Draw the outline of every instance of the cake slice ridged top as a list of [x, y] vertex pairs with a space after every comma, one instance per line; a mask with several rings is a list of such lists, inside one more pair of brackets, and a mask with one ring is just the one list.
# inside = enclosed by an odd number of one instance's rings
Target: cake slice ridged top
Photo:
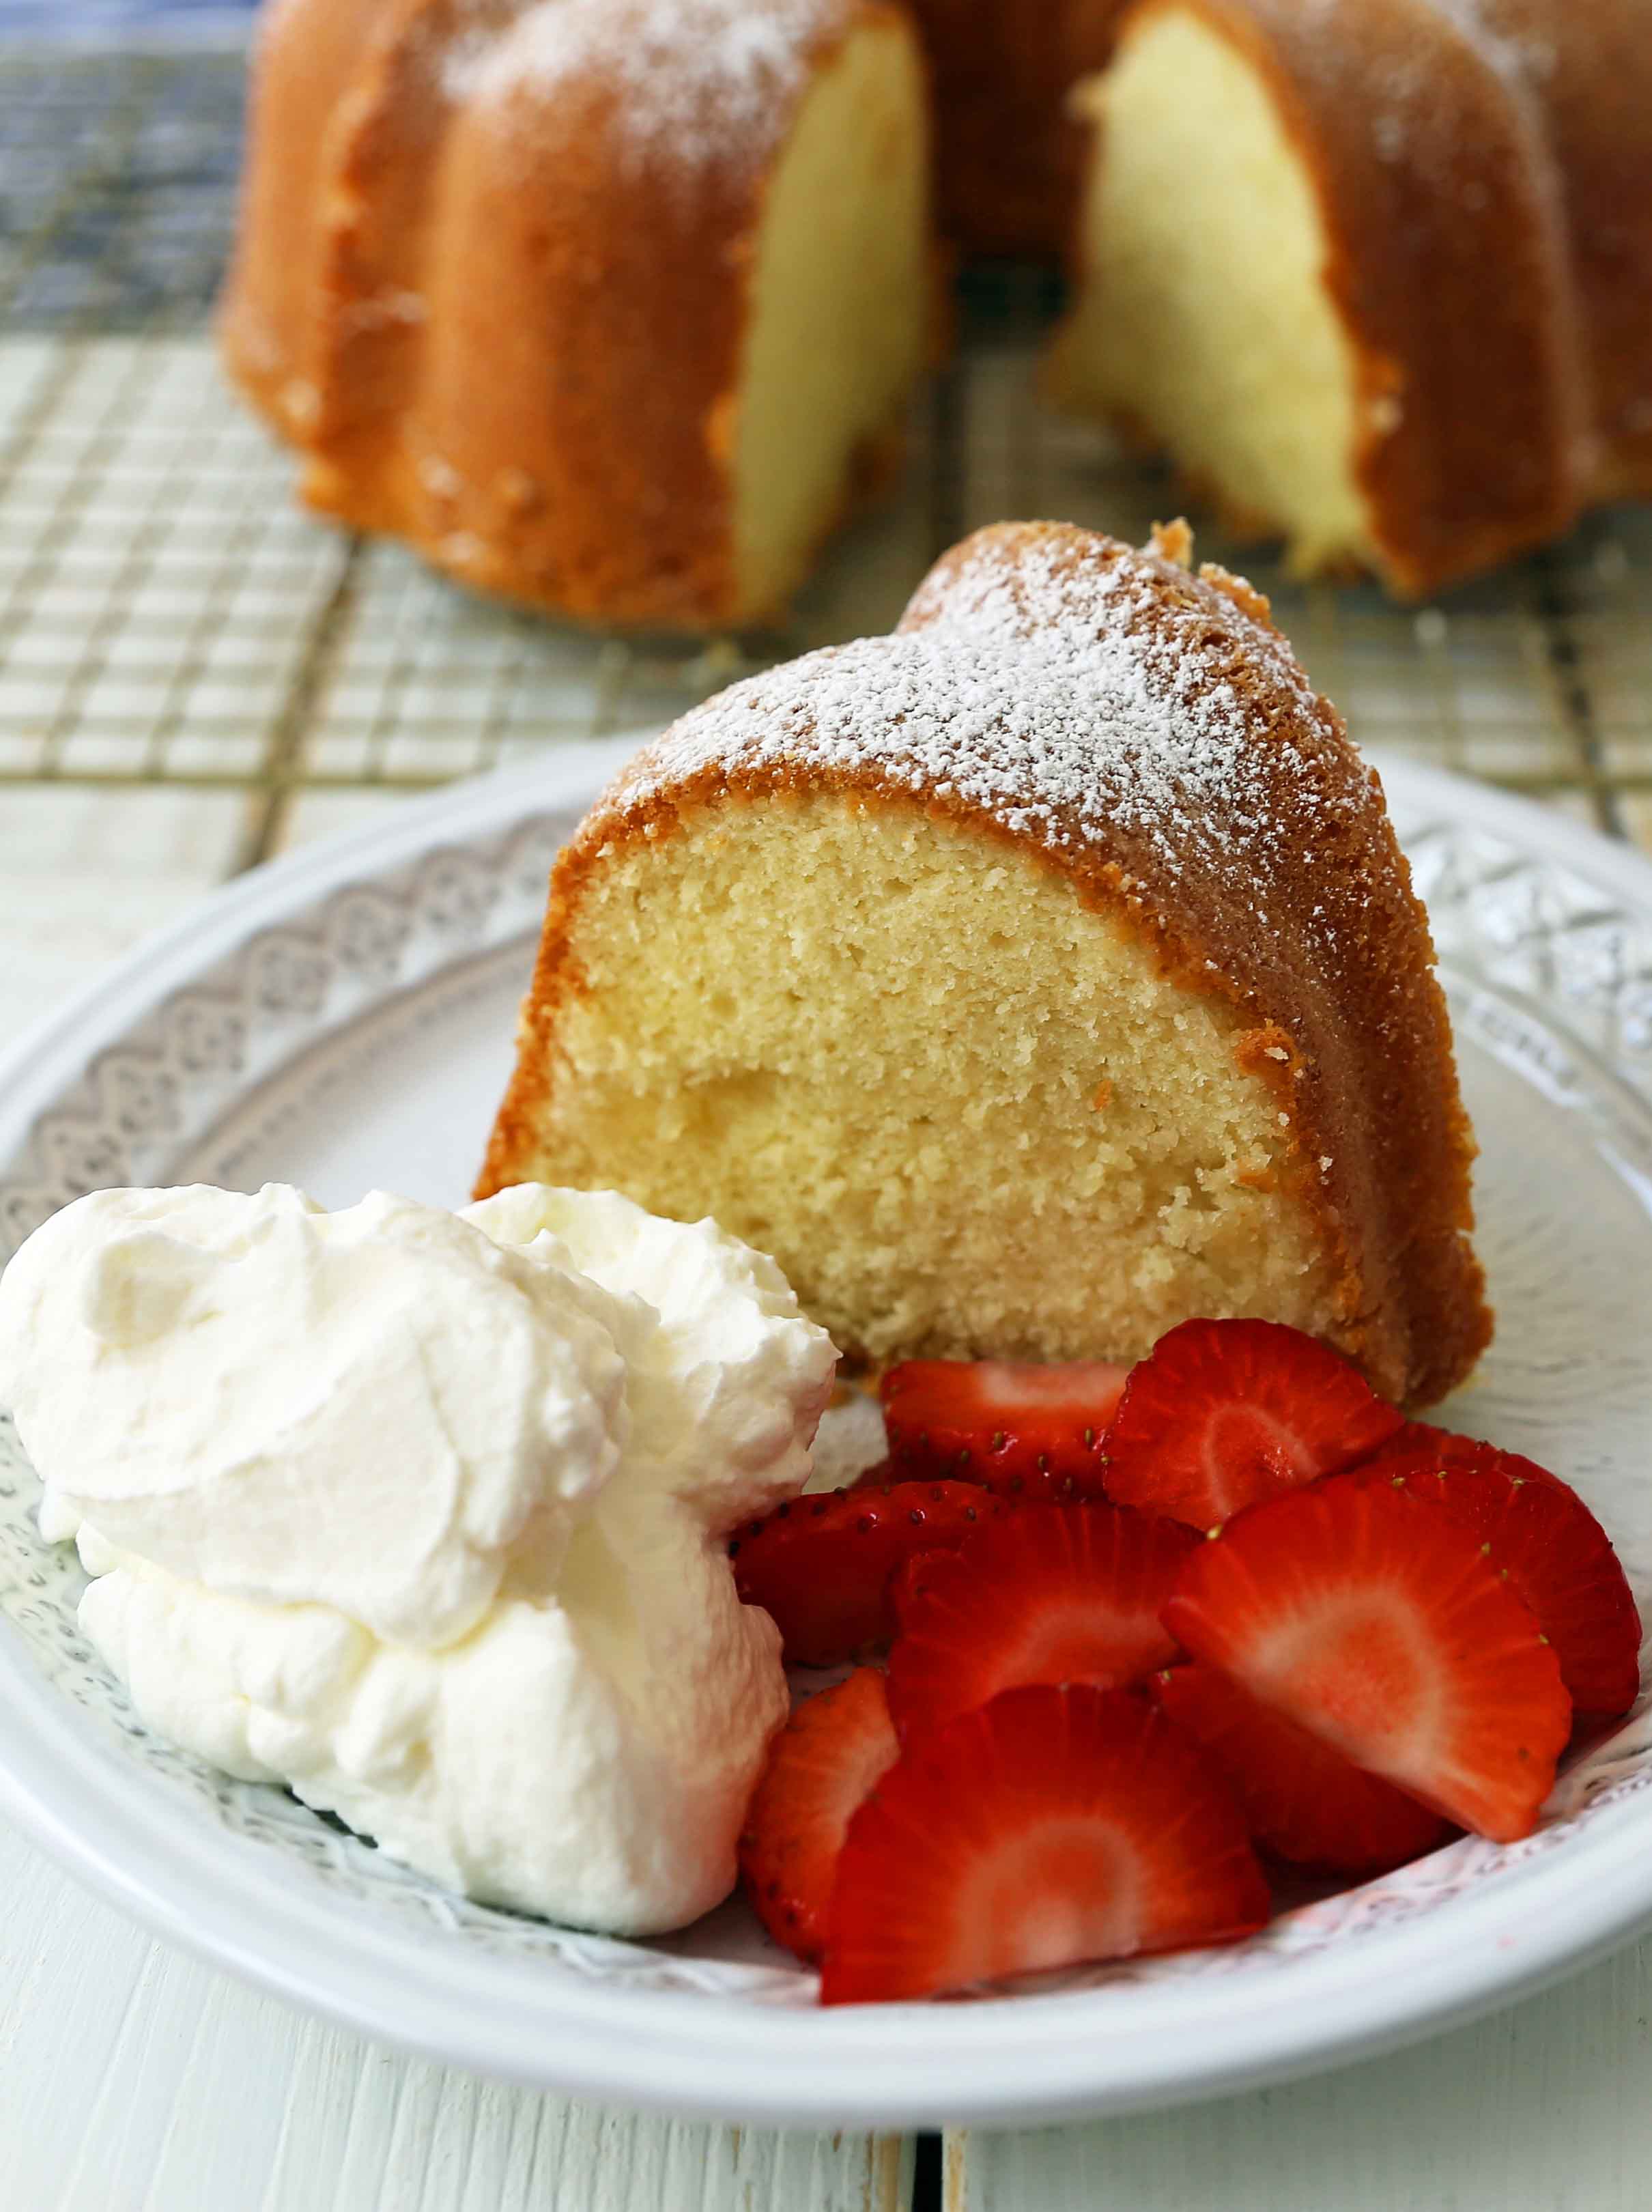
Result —
[[874, 781], [992, 820], [1056, 852], [1151, 860], [1153, 875], [1214, 874], [1246, 898], [1312, 857], [1313, 838], [1370, 805], [1365, 784], [1341, 732], [1252, 593], [1241, 599], [1170, 563], [1078, 530], [1030, 526], [978, 533], [924, 584], [896, 634], [824, 649], [740, 683], [686, 716], [641, 759], [614, 795], [622, 808], [644, 805], [682, 786], [779, 772], [793, 779]]
[[[586, 876], [617, 848], [714, 823], [729, 808], [823, 793], [908, 809], [1031, 853], [1150, 950], [1161, 974], [1234, 1009], [1236, 1059], [1272, 1092], [1287, 1182], [1317, 1223], [1339, 1281], [1337, 1340], [1390, 1395], [1429, 1402], [1462, 1376], [1490, 1334], [1481, 1276], [1467, 1242], [1472, 1135], [1461, 1108], [1432, 945], [1376, 781], [1249, 586], [1214, 568], [1188, 572], [1185, 528], [1173, 526], [1145, 553], [1069, 525], [1000, 525], [963, 542], [931, 572], [894, 635], [821, 651], [740, 683], [684, 717], [628, 767], [597, 805], [557, 870], [537, 991], [547, 1011], [578, 969], [561, 967]], [[507, 1180], [520, 1104], [503, 1113], [490, 1174]], [[520, 1099], [538, 1096], [531, 1043]], [[1005, 888], [1005, 927], [1015, 928], [1013, 891]]]

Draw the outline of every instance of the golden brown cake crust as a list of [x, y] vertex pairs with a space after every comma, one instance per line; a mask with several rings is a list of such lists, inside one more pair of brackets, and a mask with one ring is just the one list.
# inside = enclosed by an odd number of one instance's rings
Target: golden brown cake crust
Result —
[[1066, 250], [1076, 207], [1083, 161], [1083, 132], [1066, 110], [1073, 83], [1105, 64], [1124, 0], [912, 0], [932, 62], [938, 112], [938, 193], [943, 232], [969, 252], [1057, 258]]
[[[523, 602], [622, 627], [703, 629], [779, 611], [741, 603], [733, 538], [733, 419], [755, 242], [776, 155], [813, 77], [857, 27], [902, 20], [891, 0], [788, 0], [776, 15], [775, 61], [738, 101], [713, 85], [698, 109], [692, 97], [696, 63], [684, 47], [677, 103], [648, 128], [647, 94], [614, 76], [607, 18], [587, 58], [544, 55], [558, 14], [518, 0], [285, 0], [267, 19], [255, 72], [251, 155], [241, 233], [222, 326], [228, 363], [245, 390], [306, 453], [305, 498], [355, 526], [399, 534], [464, 580]], [[615, 32], [643, 10], [671, 37], [669, 15], [647, 0], [610, 0]], [[303, 115], [331, 118], [324, 131], [295, 134]]]
[[1480, 0], [1481, 14], [1491, 33], [1507, 42], [1528, 95], [1536, 105], [1555, 161], [1582, 328], [1589, 398], [1593, 469], [1588, 495], [1600, 499], [1652, 494], [1652, 14], [1642, 0]]
[[1163, 973], [1240, 1011], [1240, 1061], [1267, 1081], [1289, 1135], [1285, 1172], [1319, 1226], [1338, 1275], [1336, 1340], [1394, 1399], [1430, 1403], [1465, 1376], [1491, 1335], [1481, 1274], [1469, 1246], [1472, 1135], [1463, 1113], [1430, 939], [1377, 785], [1248, 586], [1065, 525], [1018, 525], [977, 532], [931, 572], [894, 636], [827, 650], [738, 685], [686, 717], [629, 767], [598, 803], [556, 866], [536, 974], [523, 1012], [519, 1056], [477, 1189], [483, 1195], [531, 1174], [546, 1111], [559, 1010], [582, 988], [572, 945], [583, 890], [622, 847], [667, 836], [708, 809], [744, 805], [787, 792], [833, 792], [953, 823], [1029, 854], [1148, 944]]

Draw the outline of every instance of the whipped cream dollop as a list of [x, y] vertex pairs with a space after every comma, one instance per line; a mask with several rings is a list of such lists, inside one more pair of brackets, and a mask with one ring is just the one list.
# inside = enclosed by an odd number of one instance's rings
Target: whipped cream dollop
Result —
[[799, 1491], [835, 1364], [826, 1334], [803, 1318], [779, 1268], [714, 1226], [661, 1221], [619, 1196], [523, 1186], [453, 1214], [380, 1192], [335, 1214], [283, 1186], [249, 1196], [209, 1188], [94, 1193], [47, 1221], [0, 1276], [0, 1395], [43, 1482], [42, 1532], [77, 1540], [89, 1574], [80, 1620], [148, 1723], [237, 1777], [282, 1782], [406, 1862], [482, 1899], [622, 1934], [683, 1925], [727, 1893], [744, 1800], [787, 1702], [773, 1622], [738, 1601], [721, 1539], [732, 1524]]

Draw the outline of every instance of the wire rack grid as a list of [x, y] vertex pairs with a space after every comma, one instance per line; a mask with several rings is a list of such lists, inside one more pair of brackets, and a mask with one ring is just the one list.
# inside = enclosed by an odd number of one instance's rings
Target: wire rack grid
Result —
[[[1011, 268], [973, 271], [963, 288], [961, 349], [914, 412], [909, 462], [898, 495], [839, 541], [782, 632], [709, 641], [600, 639], [477, 599], [430, 574], [399, 548], [341, 534], [294, 507], [291, 463], [228, 392], [210, 343], [210, 308], [232, 231], [244, 63], [236, 51], [0, 52], [0, 782], [198, 786], [247, 793], [254, 821], [244, 858], [272, 849], [295, 793], [414, 788], [521, 758], [558, 741], [662, 721], [741, 672], [817, 644], [889, 627], [931, 558], [968, 528], [1009, 515], [1060, 515], [1139, 538], [1175, 501], [1164, 477], [1039, 405], [1036, 365], [1054, 302], [1048, 279]], [[1652, 828], [1652, 511], [1624, 507], [1596, 515], [1564, 544], [1424, 609], [1394, 608], [1372, 588], [1297, 585], [1264, 554], [1201, 530], [1200, 551], [1250, 574], [1357, 737], [1558, 800], [1619, 835]]]

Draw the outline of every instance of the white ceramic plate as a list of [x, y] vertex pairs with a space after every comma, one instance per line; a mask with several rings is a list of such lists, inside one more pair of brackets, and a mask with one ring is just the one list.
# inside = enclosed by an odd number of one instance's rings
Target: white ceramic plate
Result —
[[[1652, 1726], [1644, 1711], [1567, 1777], [1540, 1832], [1508, 1850], [1467, 1839], [1401, 1873], [1292, 1912], [1244, 1947], [1077, 1974], [1013, 1997], [821, 2013], [809, 1978], [763, 1942], [738, 1901], [681, 1936], [646, 1945], [580, 1936], [450, 1897], [274, 1790], [217, 1777], [145, 1732], [76, 1628], [78, 1567], [34, 1530], [34, 1480], [0, 1424], [0, 1806], [78, 1872], [166, 1935], [306, 2005], [441, 2059], [554, 2089], [741, 2118], [871, 2125], [1032, 2122], [1231, 2090], [1372, 2051], [1462, 2017], [1580, 1964], [1652, 1918]], [[0, 1259], [48, 1212], [84, 1189], [120, 1182], [295, 1181], [335, 1205], [377, 1183], [446, 1203], [465, 1196], [504, 1076], [550, 859], [629, 741], [561, 752], [540, 770], [447, 790], [378, 826], [243, 878], [137, 954], [0, 1063]], [[1618, 1541], [1644, 1607], [1652, 1589], [1652, 1390], [1646, 1331], [1652, 1292], [1652, 868], [1562, 818], [1400, 761], [1384, 764], [1391, 802], [1436, 925], [1482, 1154], [1479, 1195], [1500, 1334], [1458, 1422], [1556, 1466], [1582, 1486]]]

